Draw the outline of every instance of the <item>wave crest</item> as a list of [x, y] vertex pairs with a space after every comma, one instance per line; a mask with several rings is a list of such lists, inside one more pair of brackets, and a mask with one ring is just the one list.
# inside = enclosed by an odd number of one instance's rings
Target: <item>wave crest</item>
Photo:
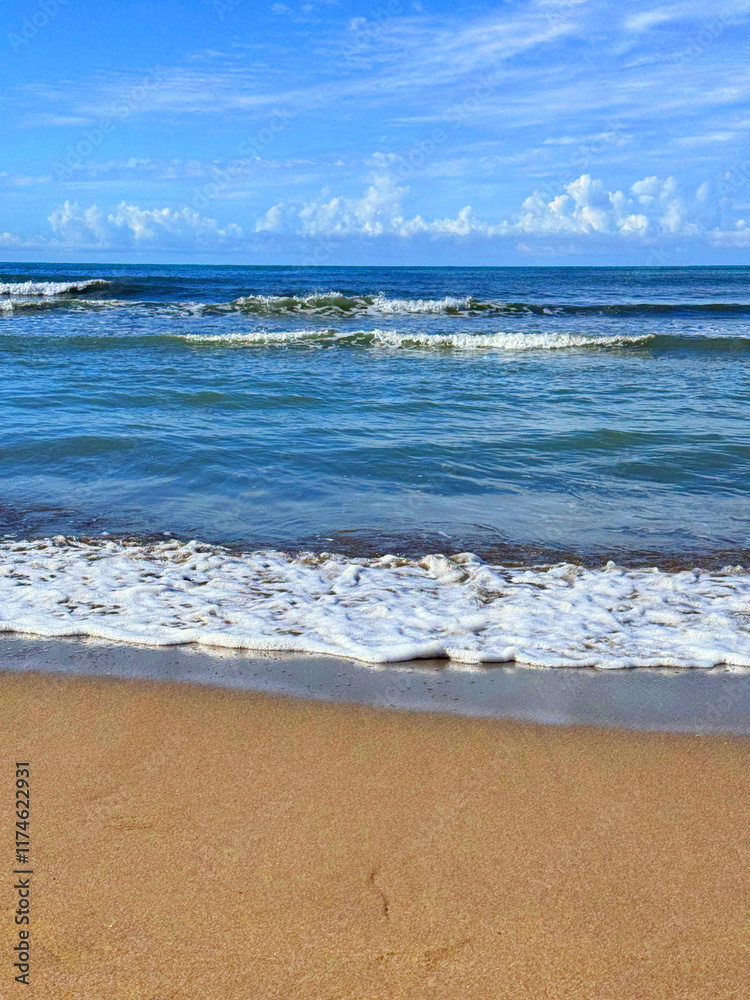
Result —
[[109, 286], [110, 282], [103, 279], [88, 279], [81, 281], [69, 282], [35, 281], [0, 283], [0, 296], [51, 297], [81, 292], [95, 288], [103, 288]]
[[536, 333], [466, 333], [444, 334], [414, 333], [375, 329], [354, 331], [301, 329], [290, 331], [256, 331], [245, 333], [209, 334], [190, 334], [178, 335], [183, 340], [190, 343], [248, 347], [308, 345], [313, 346], [381, 346], [394, 348], [440, 350], [490, 350], [513, 351], [583, 348], [608, 348], [648, 342], [654, 338], [651, 334], [627, 336], [592, 336], [561, 333], [542, 334]]
[[475, 316], [479, 315], [500, 316], [604, 316], [667, 315], [687, 313], [714, 313], [743, 314], [750, 313], [750, 303], [653, 303], [641, 302], [619, 303], [544, 303], [483, 300], [474, 296], [447, 296], [437, 299], [390, 298], [381, 293], [347, 295], [338, 291], [301, 295], [245, 295], [229, 302], [195, 304], [194, 311], [208, 314], [232, 312], [241, 312], [263, 316], [310, 315], [351, 317], [365, 315], [432, 315]]
[[483, 303], [470, 296], [457, 298], [449, 296], [438, 299], [419, 299], [389, 298], [381, 294], [365, 294], [347, 295], [337, 290], [306, 295], [244, 295], [228, 303], [202, 304], [198, 308], [204, 313], [242, 312], [260, 315], [291, 315], [295, 314], [333, 316], [352, 316], [370, 314], [422, 314], [471, 315], [492, 308], [491, 304]]
[[55, 310], [64, 310], [70, 312], [78, 312], [92, 310], [99, 310], [121, 306], [128, 306], [127, 302], [111, 299], [89, 299], [50, 297], [39, 297], [33, 298], [0, 297], [0, 314], [33, 313], [40, 313]]

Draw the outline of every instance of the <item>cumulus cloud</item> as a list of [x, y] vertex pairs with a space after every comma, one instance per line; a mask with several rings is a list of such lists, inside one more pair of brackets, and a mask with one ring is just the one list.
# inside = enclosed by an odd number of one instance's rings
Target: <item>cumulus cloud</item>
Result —
[[420, 214], [408, 216], [402, 207], [409, 187], [398, 185], [387, 169], [390, 160], [380, 156], [365, 192], [360, 197], [332, 196], [326, 190], [317, 198], [301, 204], [277, 203], [256, 221], [256, 231], [286, 232], [304, 236], [349, 236], [372, 237], [387, 235], [409, 238], [423, 234], [435, 237], [505, 237], [542, 238], [596, 237], [646, 243], [679, 237], [699, 237], [717, 245], [741, 246], [748, 237], [742, 219], [726, 231], [719, 226], [720, 200], [707, 181], [693, 192], [683, 195], [675, 178], [646, 177], [633, 183], [626, 191], [607, 189], [602, 180], [584, 174], [556, 190], [534, 190], [511, 218], [496, 222], [482, 220], [468, 204], [453, 217], [428, 220]]
[[746, 246], [745, 220], [736, 218], [730, 200], [723, 196], [720, 186], [704, 180], [695, 190], [683, 192], [675, 178], [650, 176], [634, 182], [626, 192], [606, 189], [601, 181], [585, 173], [551, 197], [538, 191], [525, 200], [516, 218], [500, 227], [504, 232], [535, 236], [609, 236], [649, 243], [688, 239], [717, 246]]
[[711, 232], [711, 241], [714, 245], [727, 248], [750, 248], [750, 222], [744, 219], [740, 219], [736, 221], [733, 229], [726, 230], [716, 229]]
[[106, 221], [103, 213], [95, 204], [86, 209], [81, 209], [77, 202], [66, 202], [54, 210], [48, 220], [54, 232], [63, 242], [78, 245], [88, 245], [105, 244], [107, 240]]
[[494, 228], [476, 218], [470, 206], [463, 207], [455, 218], [446, 218], [427, 221], [420, 214], [409, 218], [404, 214], [403, 201], [409, 190], [407, 186], [399, 186], [389, 173], [376, 170], [371, 177], [369, 185], [361, 197], [336, 196], [331, 197], [325, 192], [317, 199], [301, 204], [277, 203], [256, 221], [255, 231], [292, 232], [305, 236], [356, 236], [374, 237], [388, 235], [410, 237], [420, 234], [443, 236], [494, 235]]
[[503, 223], [504, 232], [528, 235], [543, 235], [608, 234], [629, 238], [681, 233], [688, 225], [686, 204], [679, 194], [675, 180], [670, 177], [663, 181], [655, 176], [633, 183], [627, 195], [620, 190], [608, 191], [602, 181], [584, 173], [575, 180], [563, 186], [563, 190], [549, 198], [537, 190], [524, 201], [515, 221]]
[[25, 245], [25, 243], [21, 238], [14, 234], [7, 231], [0, 231], [0, 247], [20, 247]]
[[[533, 191], [510, 217], [487, 221], [466, 204], [454, 215], [432, 218], [406, 211], [405, 205], [410, 188], [395, 177], [395, 158], [383, 156], [372, 158], [372, 172], [361, 195], [336, 195], [327, 190], [311, 200], [299, 203], [277, 202], [254, 223], [255, 234], [274, 233], [305, 239], [331, 238], [376, 240], [386, 238], [468, 241], [512, 241], [518, 249], [558, 253], [555, 247], [624, 246], [700, 245], [728, 249], [750, 248], [750, 221], [746, 210], [734, 211], [722, 185], [705, 181], [694, 189], [682, 190], [674, 177], [649, 176], [633, 182], [626, 190], [608, 188], [601, 179], [585, 174], [567, 183]], [[49, 245], [94, 249], [151, 247], [185, 250], [253, 247], [253, 236], [234, 223], [221, 224], [189, 207], [145, 209], [122, 201], [113, 211], [66, 201], [48, 216], [54, 237]], [[0, 246], [24, 245], [13, 234], [0, 232]]]
[[147, 209], [121, 202], [114, 211], [107, 214], [95, 205], [82, 209], [77, 202], [67, 201], [52, 212], [48, 220], [58, 240], [66, 244], [85, 247], [129, 246], [156, 243], [161, 245], [200, 246], [221, 244], [241, 239], [243, 235], [242, 228], [233, 223], [220, 227], [216, 220], [204, 217], [191, 208], [173, 209], [167, 208]]

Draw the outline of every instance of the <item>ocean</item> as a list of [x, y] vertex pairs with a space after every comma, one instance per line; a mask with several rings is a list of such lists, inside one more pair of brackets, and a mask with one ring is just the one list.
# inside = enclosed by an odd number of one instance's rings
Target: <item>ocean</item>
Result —
[[488, 268], [26, 265], [0, 264], [0, 536], [0, 630], [44, 636], [92, 636], [111, 641], [335, 654], [373, 663], [448, 656], [456, 665], [511, 662], [537, 667], [750, 667], [750, 268]]

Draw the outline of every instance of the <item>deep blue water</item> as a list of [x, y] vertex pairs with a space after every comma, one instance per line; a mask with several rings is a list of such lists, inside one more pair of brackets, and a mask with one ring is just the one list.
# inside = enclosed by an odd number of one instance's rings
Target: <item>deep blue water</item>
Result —
[[[691, 562], [750, 550], [750, 268], [486, 268], [121, 267], [0, 264], [0, 532], [20, 537], [51, 535], [173, 535], [241, 546], [386, 551], [504, 552], [530, 559], [552, 550], [596, 561], [612, 554], [626, 562], [653, 556]], [[73, 283], [98, 277], [110, 284], [63, 291], [40, 282]]]

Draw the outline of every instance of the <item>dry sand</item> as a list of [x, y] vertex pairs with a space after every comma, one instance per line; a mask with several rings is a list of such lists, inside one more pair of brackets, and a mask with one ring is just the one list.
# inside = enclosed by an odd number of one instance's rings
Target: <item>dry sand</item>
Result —
[[[179, 685], [4, 674], [0, 676], [4, 794], [0, 811], [4, 874], [0, 996], [87, 1000], [266, 1000], [423, 1000], [712, 998], [747, 998], [748, 902], [748, 741], [737, 738], [633, 733], [415, 715]], [[31, 760], [33, 805], [32, 986], [13, 983], [12, 796], [15, 759]]]

